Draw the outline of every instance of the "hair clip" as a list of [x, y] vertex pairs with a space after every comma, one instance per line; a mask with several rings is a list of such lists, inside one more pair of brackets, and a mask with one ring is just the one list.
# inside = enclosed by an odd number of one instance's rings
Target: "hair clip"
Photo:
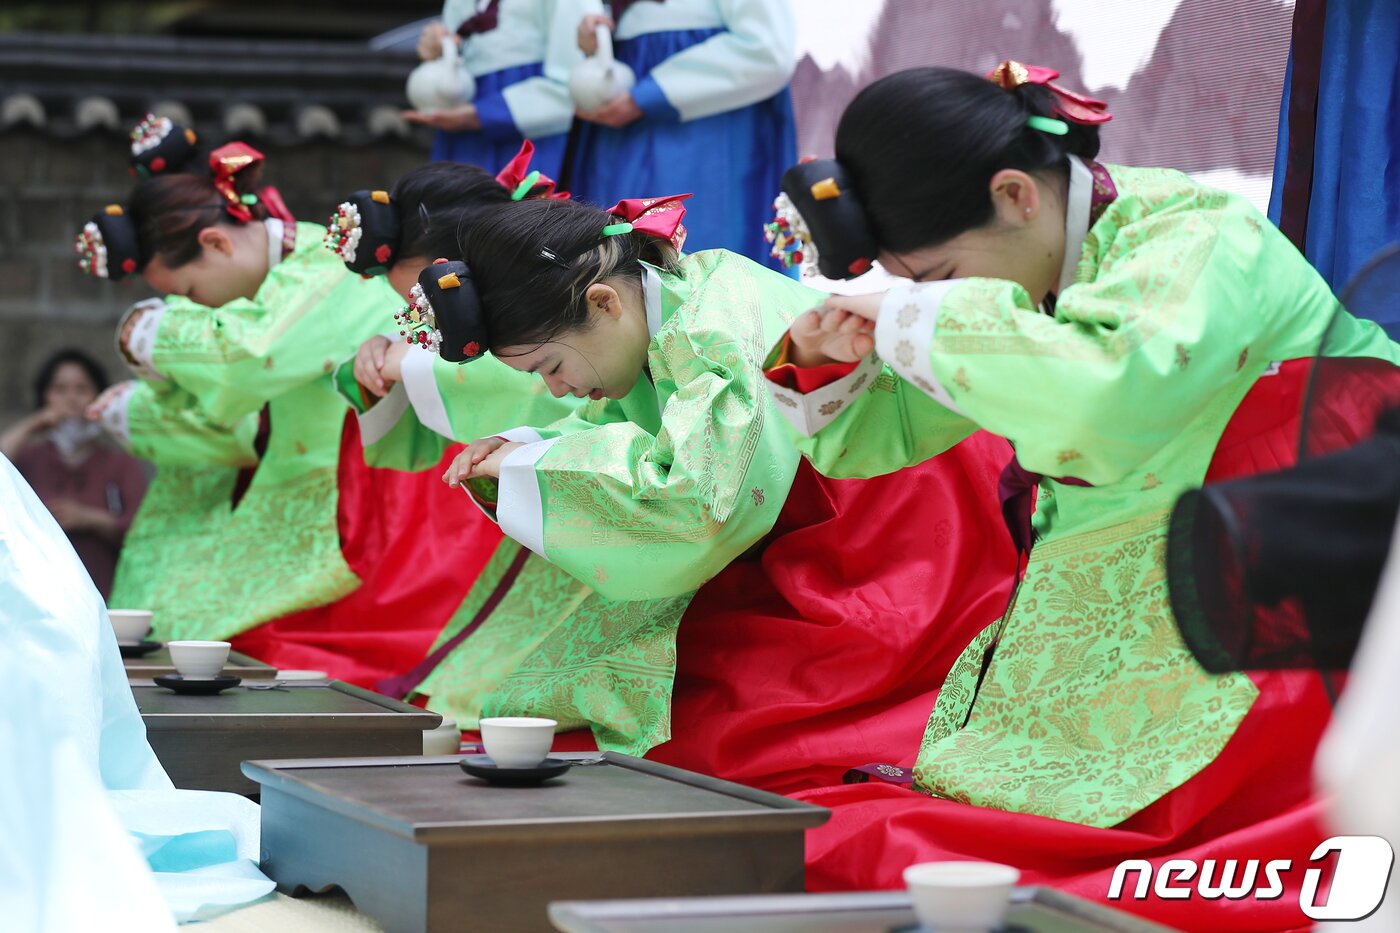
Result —
[[565, 270], [569, 269], [569, 263], [564, 260], [555, 252], [547, 248], [541, 248], [539, 251], [539, 257]]
[[622, 222], [605, 225], [602, 229], [601, 234], [602, 238], [629, 233], [633, 232], [635, 228], [631, 222]]
[[524, 199], [540, 180], [542, 174], [537, 170], [532, 170], [515, 188], [511, 195], [511, 201], [519, 201]]
[[1058, 119], [1036, 115], [1032, 115], [1027, 118], [1026, 122], [1029, 127], [1052, 135], [1063, 136], [1068, 134], [1069, 128], [1067, 123]]

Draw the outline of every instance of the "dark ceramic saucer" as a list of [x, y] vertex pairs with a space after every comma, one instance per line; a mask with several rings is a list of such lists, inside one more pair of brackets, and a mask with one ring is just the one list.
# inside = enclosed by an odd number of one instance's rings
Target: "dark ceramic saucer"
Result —
[[158, 675], [152, 679], [156, 685], [167, 688], [179, 694], [194, 695], [212, 695], [240, 684], [241, 678], [234, 675], [221, 674], [211, 679], [188, 680], [178, 674]]
[[158, 641], [143, 640], [138, 642], [118, 642], [120, 654], [122, 658], [136, 658], [143, 657], [163, 647], [163, 643]]
[[468, 774], [496, 785], [507, 786], [534, 786], [561, 775], [570, 769], [573, 763], [567, 760], [546, 757], [539, 765], [529, 768], [500, 768], [486, 755], [469, 755], [459, 762], [460, 768]]

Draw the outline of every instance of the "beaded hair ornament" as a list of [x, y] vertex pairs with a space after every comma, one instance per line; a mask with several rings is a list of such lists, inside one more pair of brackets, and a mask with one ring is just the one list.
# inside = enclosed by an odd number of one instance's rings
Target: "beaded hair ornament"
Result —
[[192, 157], [196, 152], [197, 136], [192, 129], [176, 124], [168, 118], [148, 113], [130, 132], [130, 144], [131, 173], [142, 180], [171, 171], [179, 171]]
[[136, 272], [141, 266], [138, 240], [135, 227], [121, 205], [109, 204], [96, 214], [83, 227], [74, 239], [74, 250], [78, 257], [78, 267], [83, 273], [98, 278], [118, 281]]
[[[398, 205], [392, 202], [389, 192], [382, 190], [359, 190], [339, 204], [328, 222], [324, 245], [338, 256], [350, 270], [366, 277], [384, 274], [397, 259], [402, 243], [402, 221]], [[531, 198], [568, 199], [569, 193], [556, 191], [555, 182], [538, 171], [528, 169], [535, 148], [529, 140], [524, 140], [518, 153], [496, 176], [496, 180], [511, 193], [512, 200]]]
[[402, 236], [402, 226], [397, 206], [392, 203], [387, 190], [358, 190], [338, 206], [328, 223], [324, 242], [326, 247], [334, 252], [350, 270], [366, 277], [384, 274], [394, 262]]
[[771, 256], [785, 268], [799, 267], [804, 275], [820, 274], [831, 279], [852, 279], [869, 270], [878, 250], [863, 209], [856, 199], [844, 169], [835, 159], [804, 161], [788, 169], [782, 177], [781, 192], [773, 203], [775, 217], [765, 228], [765, 236], [772, 245]]
[[394, 315], [401, 328], [400, 334], [409, 343], [436, 353], [449, 362], [469, 362], [484, 355], [486, 349], [485, 324], [478, 293], [472, 282], [470, 271], [464, 261], [439, 258], [425, 268], [411, 289], [408, 305]]

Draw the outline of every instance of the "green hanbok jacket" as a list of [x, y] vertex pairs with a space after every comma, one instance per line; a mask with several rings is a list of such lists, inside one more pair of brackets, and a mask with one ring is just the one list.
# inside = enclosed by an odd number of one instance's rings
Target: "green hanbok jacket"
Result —
[[[842, 378], [806, 394], [769, 383], [817, 470], [834, 477], [879, 475], [931, 458], [979, 427], [1010, 439], [1022, 468], [1042, 475], [1034, 521], [1035, 541], [1022, 582], [1005, 616], [969, 644], [942, 686], [917, 758], [915, 785], [931, 794], [980, 805], [1098, 826], [1117, 824], [1185, 782], [1217, 757], [1258, 694], [1246, 675], [1207, 675], [1184, 648], [1169, 608], [1163, 556], [1169, 512], [1182, 491], [1201, 484], [1223, 431], [1246, 393], [1281, 362], [1314, 355], [1338, 305], [1324, 281], [1288, 241], [1244, 199], [1200, 185], [1176, 171], [1075, 164], [1067, 210], [1067, 254], [1053, 311], [1035, 308], [1021, 285], [1005, 280], [971, 279], [902, 285], [888, 292], [879, 311], [875, 354]], [[1397, 348], [1375, 325], [1346, 316], [1332, 340], [1334, 353], [1400, 360]]]
[[[337, 524], [337, 470], [345, 408], [332, 383], [336, 363], [385, 326], [399, 300], [383, 279], [361, 280], [321, 245], [324, 231], [315, 224], [298, 223], [295, 249], [273, 265], [254, 297], [211, 310], [180, 300], [144, 317], [131, 343], [141, 371], [151, 375], [127, 396], [123, 420], [130, 448], [174, 469], [168, 497], [158, 481], [128, 535], [114, 587], [113, 605], [139, 605], [156, 611], [155, 628], [160, 638], [223, 639], [290, 612], [333, 602], [360, 584], [342, 557]], [[236, 509], [228, 507], [237, 467], [249, 465], [259, 416], [264, 407], [272, 430], [251, 482]], [[183, 495], [190, 495], [212, 530], [192, 537], [188, 510], [179, 506]], [[281, 230], [268, 221], [270, 243], [281, 243]], [[200, 471], [197, 463], [221, 469]]]
[[[506, 459], [496, 493], [476, 496], [514, 540], [498, 554], [438, 643], [453, 639], [496, 594], [500, 601], [474, 634], [462, 641], [417, 688], [438, 708], [471, 725], [479, 715], [538, 715], [556, 718], [563, 728], [590, 725], [600, 746], [640, 754], [669, 739], [676, 628], [696, 589], [760, 540], [774, 525], [795, 475], [799, 456], [763, 387], [762, 363], [767, 349], [797, 314], [817, 304], [824, 295], [727, 251], [709, 251], [687, 257], [672, 271], [646, 270], [645, 302], [650, 336], [647, 370], [626, 398], [586, 402], [563, 418], [495, 433], [527, 443]], [[493, 626], [517, 630], [528, 644], [490, 692], [483, 695], [479, 671], [503, 655], [487, 637]], [[442, 402], [453, 412], [455, 393], [439, 379]]]

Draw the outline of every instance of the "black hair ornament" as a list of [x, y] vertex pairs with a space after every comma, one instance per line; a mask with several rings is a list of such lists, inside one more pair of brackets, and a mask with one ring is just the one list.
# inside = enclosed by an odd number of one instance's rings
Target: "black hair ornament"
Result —
[[398, 210], [386, 190], [358, 190], [338, 206], [328, 223], [324, 244], [340, 258], [351, 271], [366, 277], [384, 274], [397, 259], [402, 237], [402, 225]]
[[411, 290], [408, 305], [394, 316], [401, 327], [400, 334], [408, 343], [430, 350], [449, 362], [466, 363], [484, 356], [489, 343], [481, 301], [467, 265], [464, 261], [439, 258], [424, 268]]
[[182, 170], [195, 154], [198, 138], [193, 130], [175, 123], [168, 118], [148, 113], [130, 132], [130, 157], [132, 174], [143, 180], [158, 175]]
[[119, 281], [137, 272], [143, 265], [136, 226], [124, 208], [118, 204], [109, 204], [91, 218], [75, 237], [74, 248], [78, 258], [78, 266], [82, 272], [96, 278]]
[[835, 159], [803, 161], [787, 170], [781, 179], [781, 192], [774, 202], [775, 219], [765, 226], [765, 236], [772, 245], [771, 255], [787, 269], [798, 265], [805, 276], [816, 270], [825, 278], [838, 280], [855, 278], [869, 270], [879, 250], [862, 206], [857, 199], [845, 170]]

